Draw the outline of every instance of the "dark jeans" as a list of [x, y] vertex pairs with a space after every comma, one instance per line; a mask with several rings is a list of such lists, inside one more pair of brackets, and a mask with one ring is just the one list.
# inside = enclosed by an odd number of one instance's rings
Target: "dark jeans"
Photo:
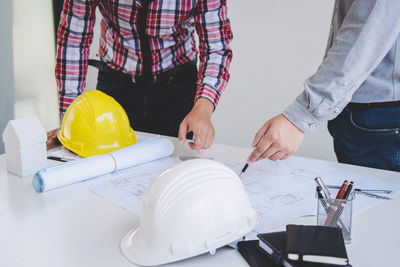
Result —
[[400, 171], [400, 106], [388, 107], [368, 107], [350, 103], [336, 119], [328, 122], [328, 129], [334, 140], [334, 149], [339, 162], [376, 168], [396, 171]]
[[[157, 81], [153, 83], [143, 82], [133, 83], [129, 75], [124, 74], [108, 69], [104, 71], [99, 70], [98, 77], [97, 89], [102, 91], [111, 96], [124, 108], [129, 118], [131, 125], [134, 130], [153, 133], [170, 136], [178, 137], [179, 127], [180, 123], [193, 107], [197, 78], [197, 69], [195, 63], [188, 63], [173, 70], [158, 76]], [[191, 138], [190, 134], [187, 138]]]

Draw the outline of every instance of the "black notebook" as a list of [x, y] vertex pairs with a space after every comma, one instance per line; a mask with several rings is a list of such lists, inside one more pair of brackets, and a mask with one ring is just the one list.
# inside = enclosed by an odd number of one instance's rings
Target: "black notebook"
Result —
[[[261, 241], [255, 240], [251, 240], [249, 241], [244, 241], [238, 242], [238, 250], [242, 256], [247, 262], [251, 267], [283, 267], [282, 263], [278, 264], [276, 260], [263, 249], [259, 245], [259, 241], [261, 244]], [[289, 264], [295, 267], [338, 267], [338, 265], [334, 265], [321, 263], [309, 262], [303, 262], [293, 261], [287, 260]], [[283, 236], [283, 240], [285, 243], [285, 236]], [[284, 254], [284, 250], [280, 253]], [[346, 266], [351, 266], [349, 265], [343, 265]]]
[[256, 235], [259, 239], [259, 247], [266, 253], [267, 253], [274, 262], [279, 265], [287, 267], [291, 267], [295, 266], [286, 258], [285, 248], [286, 244], [286, 232], [282, 231], [283, 232], [276, 232], [260, 234]]
[[348, 265], [348, 258], [341, 230], [335, 227], [315, 226], [293, 225], [286, 225], [286, 255], [289, 260], [302, 262], [315, 262], [339, 265]]
[[262, 250], [259, 246], [259, 241], [257, 240], [251, 240], [249, 241], [242, 241], [238, 242], [238, 250], [242, 256], [247, 262], [250, 266], [251, 267], [279, 267], [279, 265], [275, 264], [273, 260], [265, 253]]

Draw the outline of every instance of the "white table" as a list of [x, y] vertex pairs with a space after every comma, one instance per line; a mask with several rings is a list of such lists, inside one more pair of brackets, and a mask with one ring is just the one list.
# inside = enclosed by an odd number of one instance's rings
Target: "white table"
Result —
[[[131, 228], [139, 223], [139, 218], [79, 186], [74, 185], [41, 194], [36, 193], [31, 183], [32, 177], [20, 178], [6, 172], [5, 157], [1, 154], [0, 159], [0, 267], [29, 266], [51, 267], [58, 266], [134, 266], [121, 253], [119, 249], [121, 239]], [[400, 196], [393, 200], [384, 202], [353, 218], [352, 244], [347, 246], [350, 262], [355, 266], [399, 266], [400, 240]], [[214, 255], [206, 254], [165, 266], [247, 266], [245, 261], [236, 250], [228, 248], [222, 248]], [[212, 148], [204, 152], [203, 157], [212, 157], [219, 160], [232, 161], [245, 160], [251, 150], [237, 147], [214, 144]], [[400, 173], [347, 165], [324, 161], [318, 161], [319, 164], [324, 164], [363, 175], [375, 177], [389, 182], [400, 183]], [[179, 146], [176, 139], [172, 138], [176, 146], [176, 154], [192, 156], [197, 156], [196, 152], [190, 150], [187, 146]], [[315, 222], [315, 218], [303, 218], [291, 223], [311, 224]], [[274, 230], [285, 230], [283, 226]]]

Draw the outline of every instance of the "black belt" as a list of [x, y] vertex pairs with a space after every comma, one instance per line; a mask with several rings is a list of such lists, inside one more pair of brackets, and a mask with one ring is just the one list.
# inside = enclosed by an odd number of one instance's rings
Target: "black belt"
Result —
[[159, 73], [158, 75], [150, 75], [151, 79], [149, 81], [149, 77], [137, 76], [131, 75], [124, 73], [120, 70], [118, 71], [113, 69], [108, 66], [105, 62], [97, 60], [89, 59], [88, 64], [97, 68], [101, 71], [104, 72], [114, 80], [126, 84], [141, 84], [145, 83], [150, 84], [162, 83], [171, 80], [176, 75], [185, 75], [186, 69], [189, 74], [196, 65], [196, 60], [189, 62], [173, 68], [173, 69]]
[[400, 99], [399, 101], [383, 102], [364, 103], [354, 103], [352, 102], [348, 105], [354, 108], [364, 109], [367, 108], [387, 108], [396, 107], [400, 107]]

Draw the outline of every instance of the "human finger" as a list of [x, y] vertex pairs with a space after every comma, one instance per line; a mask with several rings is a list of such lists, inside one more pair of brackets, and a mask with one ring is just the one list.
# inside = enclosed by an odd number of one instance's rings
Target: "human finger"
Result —
[[196, 135], [194, 139], [194, 144], [195, 148], [199, 154], [202, 154], [202, 150], [204, 147], [203, 136]]
[[279, 159], [281, 160], [285, 160], [291, 156], [291, 154], [285, 154], [284, 156]]
[[215, 131], [213, 127], [212, 126], [208, 129], [207, 134], [207, 136], [205, 141], [204, 148], [206, 149], [210, 148], [214, 140], [215, 136]]
[[272, 144], [272, 143], [269, 139], [263, 138], [265, 139], [262, 139], [249, 156], [247, 162], [248, 164], [252, 164], [252, 163], [257, 161], [260, 157]]
[[181, 123], [179, 127], [178, 137], [179, 141], [180, 144], [184, 144], [186, 140], [186, 136], [188, 131], [188, 126], [187, 121], [185, 118]]
[[262, 140], [262, 138], [266, 133], [268, 130], [270, 125], [270, 121], [267, 121], [257, 132], [255, 136], [251, 145], [251, 146], [256, 147], [258, 143]]
[[267, 158], [273, 161], [276, 161], [282, 159], [286, 154], [287, 156], [287, 152], [285, 151], [281, 151], [283, 150], [279, 151], [278, 151]]
[[257, 161], [263, 159], [268, 158], [274, 154], [278, 152], [279, 152], [279, 147], [276, 143], [272, 142], [270, 146], [255, 160]]
[[202, 154], [202, 149], [200, 148], [199, 147], [196, 143], [195, 145], [195, 142], [189, 142], [188, 144], [191, 149], [194, 150], [198, 150], [196, 151], [200, 154]]
[[55, 146], [60, 144], [57, 137], [57, 133], [59, 132], [60, 128], [59, 128], [51, 130], [47, 133], [47, 137], [46, 148], [47, 150], [51, 148], [55, 147]]

